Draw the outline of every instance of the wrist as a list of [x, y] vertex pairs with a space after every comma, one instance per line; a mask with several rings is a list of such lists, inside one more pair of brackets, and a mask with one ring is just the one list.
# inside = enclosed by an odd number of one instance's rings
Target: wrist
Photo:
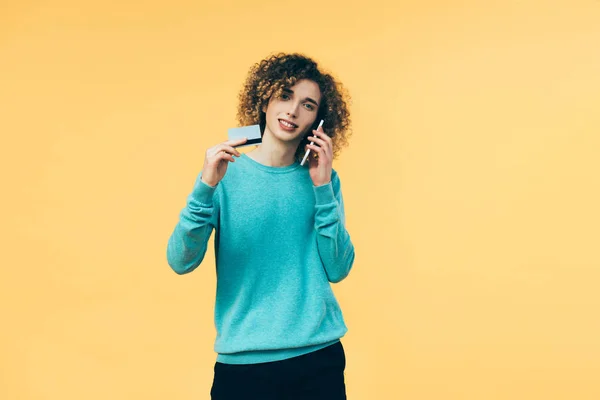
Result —
[[203, 178], [205, 177], [201, 177], [201, 181], [208, 186], [210, 186], [212, 188], [216, 187], [218, 183], [219, 182], [213, 183], [208, 181]]
[[324, 204], [329, 204], [335, 202], [335, 197], [332, 184], [329, 182], [320, 186], [314, 186], [313, 189], [315, 196], [315, 200], [317, 205]]
[[331, 181], [330, 179], [329, 181], [323, 182], [313, 182], [313, 185], [316, 187], [324, 186], [330, 183]]

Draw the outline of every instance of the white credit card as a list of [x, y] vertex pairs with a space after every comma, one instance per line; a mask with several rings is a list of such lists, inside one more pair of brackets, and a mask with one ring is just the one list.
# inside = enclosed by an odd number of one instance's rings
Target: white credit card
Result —
[[249, 140], [243, 144], [236, 146], [235, 148], [261, 144], [262, 140], [261, 134], [260, 127], [257, 123], [256, 125], [244, 126], [243, 127], [231, 128], [228, 129], [228, 139], [233, 140], [240, 139], [245, 137]]

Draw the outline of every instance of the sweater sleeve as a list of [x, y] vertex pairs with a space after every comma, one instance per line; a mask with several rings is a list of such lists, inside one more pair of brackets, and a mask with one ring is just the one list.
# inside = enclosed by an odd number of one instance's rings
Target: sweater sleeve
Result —
[[214, 195], [218, 186], [210, 186], [201, 181], [201, 172], [197, 178], [191, 193], [187, 199], [186, 205], [180, 213], [179, 220], [168, 241], [167, 250], [167, 261], [171, 268], [179, 275], [191, 272], [200, 265], [206, 253], [208, 241], [213, 229], [217, 227], [218, 221], [218, 196]]
[[316, 211], [315, 218], [315, 228], [317, 232], [317, 245], [319, 253], [329, 281], [333, 283], [341, 282], [349, 273], [353, 265], [355, 257], [355, 251], [349, 234], [345, 226], [345, 217], [343, 199], [340, 180], [335, 170], [330, 183], [324, 185], [313, 187], [316, 201], [315, 206]]

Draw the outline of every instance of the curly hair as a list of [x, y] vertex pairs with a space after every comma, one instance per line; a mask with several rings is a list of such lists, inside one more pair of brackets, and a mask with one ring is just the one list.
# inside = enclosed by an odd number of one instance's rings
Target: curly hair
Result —
[[[316, 119], [312, 129], [316, 129], [320, 120], [324, 119], [323, 130], [332, 139], [333, 147], [333, 159], [337, 158], [342, 148], [348, 145], [348, 139], [352, 134], [349, 107], [351, 103], [351, 98], [344, 86], [331, 75], [319, 70], [317, 62], [300, 53], [276, 53], [269, 56], [251, 67], [243, 87], [240, 91], [238, 96], [239, 100], [236, 119], [241, 126], [258, 124], [263, 133], [266, 125], [266, 114], [261, 110], [268, 105], [271, 96], [281, 97], [284, 88], [292, 87], [297, 81], [304, 79], [312, 80], [319, 86], [322, 96]], [[301, 160], [304, 154], [305, 145], [309, 142], [306, 136], [299, 145], [295, 154], [296, 160]]]

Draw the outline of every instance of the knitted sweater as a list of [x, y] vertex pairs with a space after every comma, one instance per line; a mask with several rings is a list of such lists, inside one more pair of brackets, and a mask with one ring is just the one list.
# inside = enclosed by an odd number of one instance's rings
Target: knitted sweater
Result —
[[355, 257], [354, 247], [346, 227], [340, 179], [336, 171], [332, 170], [331, 182], [320, 186], [313, 186], [307, 167], [298, 162], [285, 167], [272, 167], [261, 164], [244, 154], [228, 167], [225, 177], [214, 187], [201, 182], [202, 171], [198, 176], [168, 243], [166, 260], [177, 274], [188, 274], [200, 265], [205, 255], [209, 238], [213, 230], [217, 283], [214, 321], [217, 332], [214, 348], [219, 362], [234, 364], [247, 364], [281, 360], [318, 350], [338, 341], [348, 331], [342, 313], [330, 285], [345, 278], [351, 270]]

